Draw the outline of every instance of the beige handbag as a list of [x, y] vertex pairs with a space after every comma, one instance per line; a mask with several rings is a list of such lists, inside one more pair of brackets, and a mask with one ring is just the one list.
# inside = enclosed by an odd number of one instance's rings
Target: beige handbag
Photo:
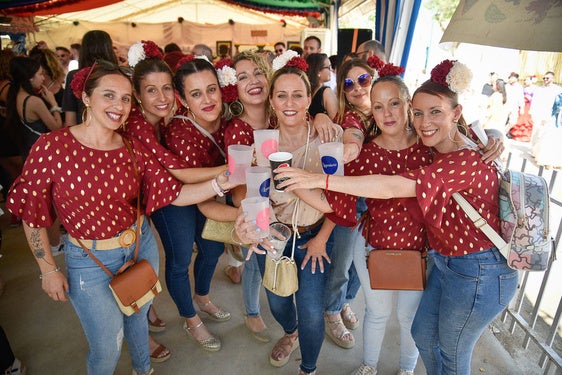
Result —
[[298, 290], [298, 284], [297, 267], [295, 261], [292, 257], [283, 256], [277, 259], [274, 259], [268, 255], [265, 262], [265, 270], [263, 278], [263, 284], [265, 288], [275, 294], [283, 297], [290, 296]]

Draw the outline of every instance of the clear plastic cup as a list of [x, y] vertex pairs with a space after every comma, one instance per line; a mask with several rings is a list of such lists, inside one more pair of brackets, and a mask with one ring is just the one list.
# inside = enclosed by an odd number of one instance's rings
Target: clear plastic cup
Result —
[[339, 142], [327, 142], [329, 143], [324, 143], [318, 146], [320, 156], [323, 170], [325, 174], [336, 175], [344, 175], [343, 153], [344, 147], [343, 143]]
[[246, 184], [247, 190], [246, 197], [258, 196], [269, 198], [270, 187], [271, 181], [271, 169], [268, 167], [253, 166], [246, 169]]
[[228, 148], [228, 169], [230, 173], [229, 179], [231, 183], [236, 183], [240, 184], [245, 183], [245, 170], [251, 166], [253, 155], [253, 150], [252, 146], [244, 145], [229, 145]]
[[269, 166], [268, 156], [271, 154], [278, 151], [279, 135], [279, 130], [275, 129], [262, 129], [258, 130], [253, 131], [255, 150], [256, 150], [256, 160], [258, 166]]
[[286, 225], [280, 222], [276, 222], [269, 225], [270, 233], [268, 238], [276, 252], [276, 254], [269, 253], [268, 251], [267, 255], [275, 259], [280, 258], [283, 254], [285, 248], [290, 238], [292, 233], [290, 228]]
[[288, 152], [276, 152], [269, 155], [269, 159], [272, 172], [274, 187], [276, 191], [283, 192], [284, 189], [281, 189], [277, 186], [282, 182], [287, 179], [275, 180], [276, 173], [272, 171], [278, 168], [286, 167], [290, 167], [292, 164], [292, 159], [293, 155]]
[[260, 197], [250, 197], [242, 200], [241, 202], [242, 210], [246, 213], [245, 222], [255, 222], [250, 229], [249, 236], [254, 239], [259, 239], [269, 237], [269, 222], [270, 218], [269, 216], [270, 206], [268, 198]]

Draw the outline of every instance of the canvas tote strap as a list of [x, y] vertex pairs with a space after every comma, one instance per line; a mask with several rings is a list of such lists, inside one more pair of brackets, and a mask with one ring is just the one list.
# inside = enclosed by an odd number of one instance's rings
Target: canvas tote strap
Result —
[[508, 254], [506, 250], [506, 242], [487, 222], [479, 213], [463, 196], [456, 192], [452, 196], [477, 228], [479, 228], [498, 249], [507, 260], [509, 254]]

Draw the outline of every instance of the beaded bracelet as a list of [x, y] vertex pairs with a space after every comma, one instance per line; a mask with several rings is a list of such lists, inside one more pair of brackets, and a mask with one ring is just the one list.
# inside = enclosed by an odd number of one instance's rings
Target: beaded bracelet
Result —
[[60, 268], [57, 266], [55, 269], [39, 275], [39, 279], [42, 280], [48, 275], [53, 273], [60, 272]]

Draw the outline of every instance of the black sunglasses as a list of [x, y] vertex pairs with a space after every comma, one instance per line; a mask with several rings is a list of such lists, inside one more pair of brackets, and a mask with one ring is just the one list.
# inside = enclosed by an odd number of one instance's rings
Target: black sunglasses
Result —
[[[365, 73], [360, 75], [359, 75], [356, 82], [362, 87], [366, 87], [370, 86], [372, 79], [371, 75], [369, 73]], [[344, 86], [343, 88], [345, 92], [351, 92], [355, 87], [355, 81], [347, 77], [344, 81]]]
[[285, 50], [282, 49], [276, 49], [275, 52], [281, 53]]

